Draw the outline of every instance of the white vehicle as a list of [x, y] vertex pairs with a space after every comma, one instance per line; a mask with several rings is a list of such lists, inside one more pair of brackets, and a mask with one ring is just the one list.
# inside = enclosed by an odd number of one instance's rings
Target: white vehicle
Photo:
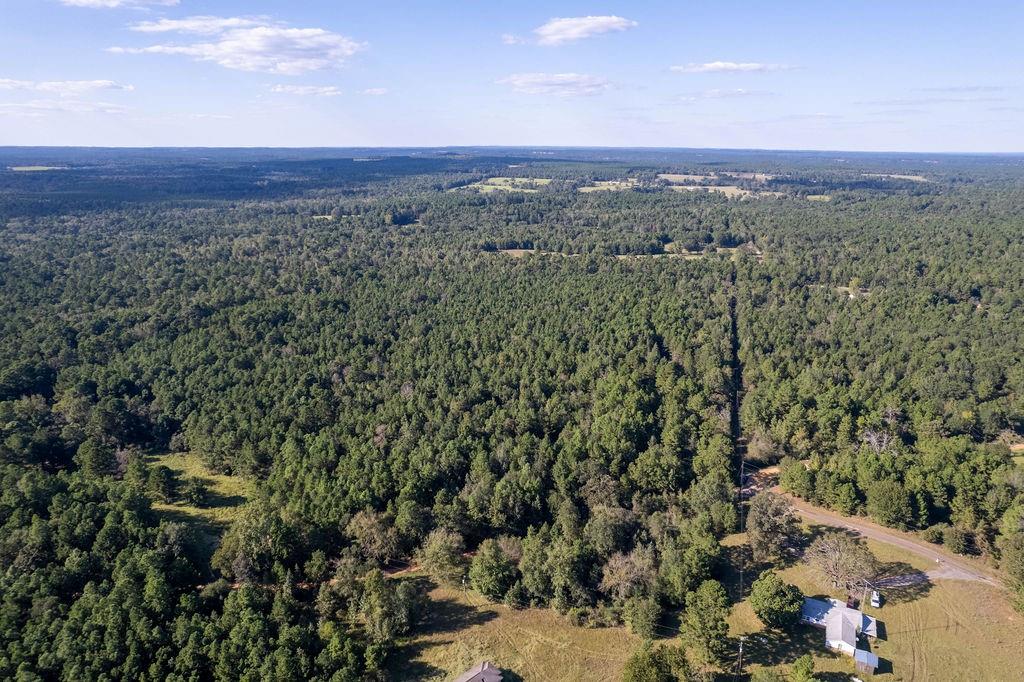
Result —
[[876, 590], [872, 590], [870, 598], [870, 603], [873, 608], [880, 608], [882, 599], [880, 593]]

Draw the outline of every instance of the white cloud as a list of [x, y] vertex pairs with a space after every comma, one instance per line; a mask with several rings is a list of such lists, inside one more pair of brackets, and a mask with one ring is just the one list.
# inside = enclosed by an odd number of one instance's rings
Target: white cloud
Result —
[[538, 44], [548, 46], [556, 46], [602, 34], [615, 31], [623, 31], [638, 26], [637, 22], [617, 16], [584, 16], [586, 17], [554, 18], [532, 31], [537, 37]]
[[0, 115], [7, 115], [27, 117], [43, 117], [49, 114], [58, 113], [86, 113], [123, 114], [128, 110], [120, 105], [102, 102], [90, 102], [64, 99], [54, 100], [46, 100], [41, 99], [18, 103], [6, 103], [0, 104]]
[[368, 88], [361, 91], [360, 94], [370, 96], [381, 96], [385, 95], [389, 92], [387, 88], [379, 87], [372, 88]]
[[549, 95], [562, 97], [600, 94], [610, 86], [606, 79], [591, 75], [572, 73], [524, 73], [511, 75], [498, 81], [498, 83], [510, 85], [516, 92], [534, 95]]
[[517, 45], [524, 44], [528, 41], [516, 35], [508, 33], [504, 33], [501, 37], [503, 44], [508, 45]]
[[343, 94], [341, 90], [335, 86], [290, 85], [275, 85], [270, 90], [275, 93], [308, 96], [325, 96], [330, 97], [339, 96]]
[[287, 75], [295, 75], [342, 65], [351, 56], [363, 49], [365, 45], [342, 35], [320, 28], [294, 28], [257, 18], [196, 16], [180, 20], [166, 20], [136, 24], [132, 29], [143, 32], [172, 32], [210, 35], [209, 41], [186, 44], [158, 44], [140, 48], [124, 47], [109, 47], [110, 52], [125, 54], [159, 54], [185, 56], [195, 60], [212, 62], [229, 69]]
[[109, 80], [46, 81], [41, 82], [10, 79], [0, 79], [0, 90], [21, 90], [50, 93], [65, 96], [80, 95], [87, 92], [99, 90], [114, 91], [132, 91], [135, 86], [122, 84]]
[[684, 65], [678, 65], [670, 67], [672, 71], [684, 73], [740, 73], [765, 72], [792, 69], [792, 67], [780, 64], [774, 64], [754, 62], [736, 62], [716, 61], [705, 63], [692, 63]]
[[147, 5], [173, 6], [178, 4], [180, 0], [60, 0], [62, 4], [66, 6], [90, 8], [109, 9], [125, 7], [139, 7]]
[[175, 32], [206, 34], [214, 34], [230, 29], [264, 25], [268, 23], [265, 18], [221, 17], [205, 15], [198, 15], [180, 19], [170, 19], [162, 18], [156, 21], [148, 21], [134, 24], [129, 27], [132, 31], [148, 33]]

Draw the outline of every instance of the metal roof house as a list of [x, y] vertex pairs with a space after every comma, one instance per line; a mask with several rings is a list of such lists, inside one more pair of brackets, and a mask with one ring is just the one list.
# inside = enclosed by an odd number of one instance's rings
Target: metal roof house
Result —
[[483, 661], [476, 664], [455, 679], [454, 682], [502, 682], [503, 676], [501, 669], [497, 668], [487, 661]]
[[869, 651], [858, 648], [858, 636], [862, 634], [871, 637], [876, 637], [878, 630], [877, 620], [835, 599], [821, 600], [805, 597], [801, 615], [801, 622], [825, 630], [825, 644], [827, 648], [841, 652], [854, 658], [857, 669], [862, 672], [873, 672], [878, 665], [878, 657]]

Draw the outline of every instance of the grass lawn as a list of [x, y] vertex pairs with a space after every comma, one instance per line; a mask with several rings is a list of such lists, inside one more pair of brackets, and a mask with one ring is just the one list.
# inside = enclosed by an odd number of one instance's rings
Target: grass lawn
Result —
[[[884, 626], [884, 637], [869, 640], [871, 649], [884, 663], [874, 680], [986, 680], [1010, 679], [1011, 671], [1021, 671], [1020, 653], [1024, 650], [1024, 618], [1009, 606], [1005, 592], [980, 583], [943, 580], [933, 582], [926, 580], [903, 590], [882, 590], [886, 600], [880, 610], [865, 606], [865, 612], [877, 618]], [[792, 632], [783, 634], [765, 631], [747, 603], [743, 601], [734, 606], [730, 621], [732, 636], [747, 635], [745, 659], [749, 665], [748, 672], [756, 667], [788, 664], [804, 653], [814, 654], [817, 671], [837, 674], [854, 674], [852, 658], [832, 654], [824, 649], [823, 631], [800, 625]], [[903, 575], [925, 572], [935, 567], [927, 561], [907, 554], [890, 545], [868, 541], [868, 545], [882, 564], [887, 575]], [[799, 563], [780, 571], [780, 575], [808, 595], [845, 596], [826, 586], [812, 569]], [[735, 535], [730, 544], [737, 544], [742, 541]], [[747, 589], [753, 575], [747, 574]]]
[[514, 610], [502, 605], [489, 604], [477, 593], [437, 586], [429, 592], [431, 602], [427, 609], [428, 617], [415, 636], [392, 656], [388, 680], [449, 680], [481, 660], [487, 660], [513, 674], [505, 679], [557, 681], [619, 681], [626, 659], [641, 644], [640, 639], [623, 628], [589, 629], [573, 626], [563, 617], [549, 609]]
[[202, 506], [194, 506], [180, 502], [176, 503], [154, 503], [153, 507], [166, 518], [191, 524], [200, 534], [208, 553], [212, 554], [224, 530], [237, 518], [239, 511], [253, 492], [253, 483], [240, 477], [213, 473], [208, 470], [198, 455], [193, 453], [170, 453], [151, 457], [150, 464], [163, 464], [176, 473], [180, 482], [192, 477], [201, 479], [207, 486], [207, 498]]

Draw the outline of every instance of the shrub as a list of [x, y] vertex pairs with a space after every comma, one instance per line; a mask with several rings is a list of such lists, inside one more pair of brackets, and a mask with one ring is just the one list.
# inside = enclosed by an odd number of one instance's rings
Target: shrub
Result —
[[799, 589], [792, 585], [785, 583], [774, 571], [767, 571], [754, 581], [751, 588], [750, 603], [756, 615], [769, 627], [780, 628], [792, 625], [799, 619], [803, 602], [803, 596]]

